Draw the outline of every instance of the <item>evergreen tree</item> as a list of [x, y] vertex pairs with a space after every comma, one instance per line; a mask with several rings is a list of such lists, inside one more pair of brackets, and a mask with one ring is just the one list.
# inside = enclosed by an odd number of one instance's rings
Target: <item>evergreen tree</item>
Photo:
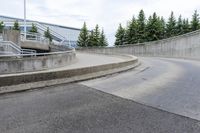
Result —
[[165, 21], [163, 17], [161, 17], [160, 22], [161, 28], [161, 32], [160, 39], [162, 39], [166, 38], [166, 25]]
[[191, 26], [192, 31], [198, 30], [200, 28], [199, 17], [199, 13], [198, 15], [197, 11], [196, 9], [192, 17]]
[[137, 43], [137, 30], [138, 28], [137, 21], [134, 16], [133, 16], [132, 20], [128, 23], [127, 28], [125, 32], [125, 43], [128, 44], [133, 44]]
[[137, 21], [138, 26], [138, 30], [136, 31], [138, 31], [137, 38], [139, 43], [145, 42], [146, 40], [146, 33], [145, 35], [146, 31], [145, 30], [146, 26], [146, 22], [145, 15], [143, 10], [142, 9], [139, 13]]
[[180, 35], [184, 33], [183, 30], [183, 25], [182, 16], [180, 15], [178, 19], [177, 26], [177, 35]]
[[147, 29], [147, 37], [148, 41], [154, 41], [160, 39], [161, 39], [162, 30], [162, 26], [161, 21], [159, 17], [158, 18], [155, 12], [153, 15], [153, 17], [150, 16], [148, 21], [146, 31]]
[[126, 29], [125, 29], [120, 25], [117, 31], [115, 36], [116, 38], [115, 45], [132, 44], [145, 42], [143, 41], [151, 41], [172, 37], [177, 35], [181, 35], [189, 32], [192, 31], [200, 29], [200, 19], [199, 15], [196, 9], [192, 17], [192, 20], [190, 24], [188, 20], [189, 19], [182, 19], [181, 14], [177, 20], [177, 22], [173, 12], [171, 12], [170, 16], [168, 19], [167, 24], [165, 21], [163, 17], [160, 17], [155, 14], [157, 13], [154, 13], [151, 17], [150, 15], [147, 21], [146, 21], [144, 12], [142, 9], [139, 13], [137, 20], [133, 16], [133, 18], [129, 23], [128, 21]]
[[2, 33], [4, 28], [4, 22], [2, 20], [0, 23], [0, 33]]
[[116, 36], [115, 45], [123, 45], [125, 41], [125, 30], [122, 26], [121, 24], [120, 24], [116, 33], [115, 38]]
[[13, 30], [20, 30], [19, 24], [17, 20], [14, 22], [14, 25]]
[[87, 47], [88, 43], [89, 35], [87, 27], [85, 21], [84, 24], [80, 32], [78, 39], [78, 46], [83, 47]]
[[30, 31], [28, 32], [37, 33], [38, 33], [37, 27], [32, 23], [32, 26]]
[[152, 26], [153, 24], [152, 16], [149, 16], [146, 27], [146, 37], [148, 38], [145, 38], [149, 41], [152, 41], [153, 39], [153, 37], [152, 32], [155, 30], [151, 28], [154, 26]]
[[108, 43], [104, 33], [104, 32], [103, 28], [102, 31], [100, 35], [99, 44], [99, 46], [108, 46]]
[[171, 37], [175, 36], [177, 32], [176, 29], [176, 20], [172, 11], [171, 14], [168, 20], [166, 27], [166, 33], [167, 37]]
[[183, 32], [184, 34], [190, 32], [191, 31], [188, 19], [184, 19], [183, 22]]
[[89, 36], [88, 43], [88, 47], [92, 47], [96, 45], [93, 45], [97, 42], [96, 41], [94, 34], [94, 30], [92, 30]]
[[93, 44], [95, 46], [99, 46], [100, 34], [99, 26], [97, 24], [94, 30], [94, 40], [95, 40]]
[[53, 39], [50, 33], [49, 27], [48, 26], [47, 31], [44, 32], [44, 36], [49, 39], [50, 42], [52, 42], [52, 38]]

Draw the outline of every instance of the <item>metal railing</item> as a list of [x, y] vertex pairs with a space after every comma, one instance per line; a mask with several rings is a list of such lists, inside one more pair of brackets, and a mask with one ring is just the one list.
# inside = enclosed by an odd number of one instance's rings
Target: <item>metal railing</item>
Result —
[[[67, 39], [66, 38], [60, 34], [54, 31], [49, 28], [50, 34], [56, 37], [62, 41]], [[46, 31], [48, 27], [43, 25], [39, 23], [35, 23], [37, 28], [42, 29], [40, 30]]]
[[34, 42], [35, 41], [40, 43], [41, 44], [48, 45], [50, 43], [48, 38], [43, 37], [40, 33], [35, 33], [27, 32], [26, 35], [26, 39], [25, 37], [25, 33], [23, 32], [21, 32], [21, 40], [24, 41], [33, 41]]
[[[32, 27], [32, 23], [33, 24], [37, 27], [39, 33], [34, 34], [34, 33], [27, 32], [27, 40], [32, 41], [38, 41], [43, 44], [50, 44], [49, 39], [46, 39], [44, 36], [44, 32], [47, 31], [48, 26], [47, 26], [43, 24], [41, 24], [37, 22], [27, 22], [27, 27]], [[52, 35], [53, 39], [53, 44], [58, 45], [64, 45], [70, 47], [68, 48], [72, 48], [75, 47], [74, 42], [74, 41], [69, 40], [65, 37], [62, 35], [58, 33], [51, 29], [51, 27], [49, 27], [50, 34]], [[6, 26], [11, 27], [14, 25], [14, 22], [8, 21], [6, 22], [4, 22]], [[24, 33], [25, 32], [21, 32], [22, 36], [21, 34], [21, 39], [24, 40], [25, 40]], [[23, 26], [24, 24], [23, 22], [19, 22], [19, 25]]]
[[23, 49], [14, 43], [10, 41], [0, 41], [0, 51], [1, 51], [0, 53], [6, 55], [16, 55], [27, 54], [33, 56], [37, 55], [36, 54], [36, 50], [27, 49]]
[[59, 54], [70, 53], [75, 53], [75, 49], [71, 49], [73, 50], [58, 52], [44, 53], [27, 54], [16, 54], [4, 55], [0, 55], [0, 57], [18, 57], [31, 56], [35, 56], [33, 57], [40, 56], [47, 56]]
[[[40, 31], [45, 32], [46, 31], [48, 27], [44, 25], [37, 22], [28, 22], [25, 24], [29, 27], [31, 27], [33, 23], [38, 29], [38, 30], [42, 30]], [[66, 40], [66, 38], [60, 34], [56, 32], [53, 30], [51, 30], [50, 26], [49, 28], [50, 34], [54, 37], [55, 37], [60, 40], [60, 42], [64, 40]], [[12, 22], [6, 21], [8, 22], [4, 22], [6, 26], [11, 27], [14, 25], [14, 22]], [[24, 23], [23, 22], [19, 22], [18, 21], [19, 25], [24, 25]]]

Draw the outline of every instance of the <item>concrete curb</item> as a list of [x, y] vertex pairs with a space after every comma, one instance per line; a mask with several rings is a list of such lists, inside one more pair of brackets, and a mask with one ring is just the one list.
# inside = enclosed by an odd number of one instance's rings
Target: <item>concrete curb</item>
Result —
[[[140, 65], [137, 58], [133, 56], [130, 55], [129, 54], [130, 59], [121, 62], [108, 64], [96, 66], [86, 67], [82, 68], [65, 70], [59, 71], [48, 72], [44, 72], [32, 74], [26, 74], [15, 76], [10, 76], [0, 77], [0, 94], [16, 92], [24, 91], [39, 88], [56, 85], [59, 84], [70, 83], [92, 79], [102, 77], [108, 75], [125, 71], [132, 69]], [[128, 55], [124, 55], [127, 57]]]

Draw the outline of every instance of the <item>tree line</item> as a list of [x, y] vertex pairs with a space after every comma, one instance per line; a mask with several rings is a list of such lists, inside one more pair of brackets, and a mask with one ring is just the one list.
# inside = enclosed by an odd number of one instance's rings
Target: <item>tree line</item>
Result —
[[116, 39], [115, 41], [115, 45], [119, 45], [134, 44], [146, 42], [150, 41], [154, 41], [167, 38], [172, 37], [194, 31], [200, 29], [200, 19], [197, 10], [195, 10], [193, 15], [192, 16], [192, 20], [189, 22], [188, 18], [184, 18], [180, 15], [177, 21], [176, 19], [173, 12], [171, 12], [170, 16], [167, 21], [162, 17], [158, 16], [155, 12], [146, 19], [146, 18], [145, 14], [143, 10], [140, 10], [138, 17], [136, 18], [133, 16], [132, 20], [128, 22], [126, 27], [124, 28], [120, 23], [118, 29], [115, 35]]
[[86, 22], [84, 22], [83, 27], [82, 27], [78, 38], [78, 42], [77, 43], [79, 47], [91, 47], [106, 46], [108, 45], [107, 39], [104, 33], [104, 32], [103, 28], [100, 33], [100, 30], [98, 24], [96, 26], [93, 30], [89, 31], [87, 27]]

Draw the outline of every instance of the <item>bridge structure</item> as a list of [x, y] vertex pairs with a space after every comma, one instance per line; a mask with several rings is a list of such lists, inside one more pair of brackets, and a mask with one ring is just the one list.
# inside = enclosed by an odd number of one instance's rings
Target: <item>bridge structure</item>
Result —
[[[183, 132], [200, 133], [200, 101], [199, 94], [200, 76], [199, 62], [200, 56], [200, 30], [187, 34], [163, 40], [140, 44], [106, 48], [82, 48], [67, 52], [54, 52], [49, 55], [43, 55], [25, 58], [0, 60], [0, 92], [3, 96], [0, 99], [0, 105], [3, 109], [0, 114], [0, 119], [4, 119], [0, 124], [0, 129], [3, 133], [12, 131], [19, 132], [30, 132], [37, 127], [37, 132], [113, 132], [142, 132], [146, 133], [167, 132], [174, 132], [181, 133]], [[14, 68], [10, 67], [18, 63], [23, 67]], [[20, 92], [33, 89], [33, 91], [14, 94], [13, 92]], [[14, 122], [8, 126], [9, 121], [12, 117]], [[50, 131], [47, 127], [51, 127]], [[7, 94], [12, 92], [12, 94], [8, 95]]]

